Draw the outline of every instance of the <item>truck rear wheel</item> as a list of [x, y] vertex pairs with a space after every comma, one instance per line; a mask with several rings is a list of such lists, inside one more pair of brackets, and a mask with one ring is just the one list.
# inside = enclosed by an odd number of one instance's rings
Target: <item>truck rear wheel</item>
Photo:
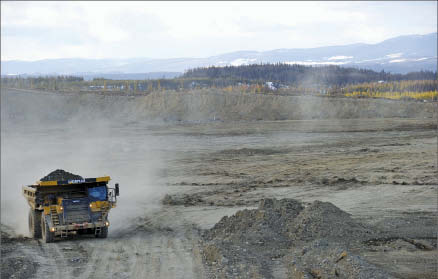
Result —
[[48, 223], [46, 222], [46, 218], [42, 217], [41, 219], [42, 237], [42, 238], [45, 243], [49, 243], [54, 241], [54, 233], [49, 231], [51, 230], [50, 229]]
[[30, 209], [29, 214], [28, 220], [30, 236], [36, 239], [41, 238], [41, 211]]

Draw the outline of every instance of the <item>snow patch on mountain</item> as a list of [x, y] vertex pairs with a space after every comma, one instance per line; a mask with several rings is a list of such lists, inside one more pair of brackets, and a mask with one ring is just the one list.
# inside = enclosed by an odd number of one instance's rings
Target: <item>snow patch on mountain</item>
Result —
[[333, 56], [328, 58], [327, 60], [341, 60], [350, 59], [354, 57], [352, 56], [345, 56], [341, 55], [339, 56]]
[[391, 54], [386, 55], [387, 58], [397, 58], [402, 56], [404, 54], [400, 52], [401, 53], [397, 53]]
[[390, 60], [389, 63], [398, 63], [407, 61], [407, 59], [393, 59], [395, 60]]
[[315, 61], [289, 61], [284, 63], [292, 65], [294, 64], [310, 66], [327, 65], [343, 65], [348, 63], [351, 61], [323, 61], [319, 62]]
[[230, 64], [233, 66], [247, 65], [252, 63], [250, 62], [254, 62], [258, 59], [254, 58], [240, 58], [233, 60]]

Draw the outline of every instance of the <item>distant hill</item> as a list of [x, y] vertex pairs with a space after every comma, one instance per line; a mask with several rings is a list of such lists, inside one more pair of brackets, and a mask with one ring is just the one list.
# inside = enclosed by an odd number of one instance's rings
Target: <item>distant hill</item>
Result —
[[[184, 73], [178, 72], [150, 72], [148, 73], [75, 73], [72, 75], [82, 77], [86, 81], [92, 80], [96, 78], [101, 78], [115, 80], [138, 80], [161, 79], [170, 79], [178, 77]], [[34, 77], [50, 75], [49, 76], [55, 75], [53, 76], [60, 76], [64, 74], [53, 73], [51, 74], [20, 74], [19, 76], [24, 78], [29, 77]], [[1, 77], [11, 77], [11, 75], [3, 75], [2, 73]], [[68, 75], [70, 74], [65, 74]]]
[[72, 74], [83, 75], [120, 74], [130, 74], [158, 72], [166, 72], [181, 73], [191, 68], [213, 66], [233, 66], [264, 63], [279, 63], [309, 65], [335, 65], [371, 69], [377, 71], [383, 70], [395, 73], [404, 73], [423, 70], [437, 71], [437, 32], [425, 35], [411, 35], [392, 38], [376, 44], [358, 44], [301, 49], [294, 48], [288, 49], [280, 49], [260, 52], [254, 51], [240, 51], [204, 58], [183, 58], [161, 59], [142, 58], [122, 59], [49, 59], [30, 62], [26, 61], [1, 61], [1, 75], [20, 74]]
[[85, 81], [86, 80], [91, 80], [95, 78], [100, 78], [116, 80], [134, 80], [155, 79], [159, 79], [164, 78], [169, 79], [177, 77], [183, 74], [180, 72], [150, 72], [148, 73], [99, 73], [95, 74], [83, 73], [84, 74], [79, 73], [78, 75], [83, 76]]

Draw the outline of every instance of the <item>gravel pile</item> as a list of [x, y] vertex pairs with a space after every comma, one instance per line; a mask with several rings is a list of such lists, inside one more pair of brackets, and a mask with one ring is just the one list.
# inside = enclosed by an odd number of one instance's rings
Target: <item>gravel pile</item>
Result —
[[305, 208], [288, 226], [288, 236], [295, 241], [297, 240], [308, 241], [326, 238], [332, 241], [339, 241], [343, 242], [355, 240], [363, 240], [368, 238], [375, 234], [371, 228], [352, 219], [351, 215], [340, 209], [331, 203], [327, 202], [315, 201]]
[[[259, 276], [263, 278], [275, 278], [276, 264], [286, 266], [287, 272], [293, 278], [332, 278], [337, 267], [337, 274], [343, 274], [349, 278], [365, 278], [361, 274], [381, 274], [379, 270], [374, 267], [358, 257], [350, 254], [348, 249], [353, 246], [363, 245], [363, 242], [376, 236], [376, 232], [371, 228], [354, 220], [351, 216], [334, 205], [327, 202], [316, 201], [306, 206], [297, 200], [289, 199], [265, 199], [260, 202], [258, 209], [238, 211], [234, 216], [225, 216], [212, 228], [204, 232], [202, 243], [205, 263], [213, 269], [216, 274], [220, 274], [227, 278], [250, 278]], [[349, 260], [344, 264], [337, 261], [344, 250], [348, 255]], [[319, 265], [323, 260], [325, 264], [324, 268]], [[314, 275], [312, 269], [317, 271]]]
[[42, 181], [58, 181], [75, 180], [79, 180], [84, 178], [79, 175], [73, 174], [65, 171], [61, 169], [58, 169], [50, 173], [44, 177], [39, 180]]
[[292, 243], [305, 241], [306, 242], [318, 239], [326, 238], [332, 241], [339, 241], [343, 242], [353, 239], [366, 239], [375, 234], [372, 229], [352, 219], [350, 215], [329, 202], [316, 201], [305, 207], [301, 202], [291, 199], [284, 199], [280, 200], [272, 199], [265, 199], [260, 202], [258, 209], [239, 211], [231, 217], [225, 216], [211, 229], [204, 234], [205, 239], [210, 240], [216, 239], [235, 240], [242, 239], [254, 241], [269, 240], [274, 238], [286, 242]]
[[286, 199], [281, 200], [271, 199], [265, 199], [260, 202], [258, 209], [252, 210], [246, 210], [239, 211], [234, 215], [229, 217], [225, 216], [210, 230], [205, 233], [204, 236], [206, 240], [221, 239], [231, 241], [240, 241], [244, 243], [248, 242], [260, 244], [274, 239], [281, 242], [290, 242], [286, 231], [293, 221], [304, 208], [302, 204], [296, 200]]

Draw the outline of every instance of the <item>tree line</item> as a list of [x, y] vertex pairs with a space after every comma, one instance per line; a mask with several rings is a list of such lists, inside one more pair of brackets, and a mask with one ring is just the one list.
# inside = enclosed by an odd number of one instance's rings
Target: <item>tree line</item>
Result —
[[82, 77], [72, 76], [54, 76], [38, 77], [18, 76], [1, 78], [2, 86], [16, 88], [44, 89], [48, 90], [112, 91], [135, 93], [147, 93], [155, 91], [168, 90], [180, 91], [207, 88], [217, 88], [227, 91], [237, 90], [242, 92], [296, 94], [308, 94], [343, 95], [354, 92], [424, 92], [437, 90], [437, 73], [429, 71], [414, 72], [406, 74], [394, 74], [383, 71], [379, 72], [366, 69], [348, 68], [337, 66], [317, 66], [319, 67], [279, 63], [275, 64], [261, 64], [234, 66], [197, 68], [186, 71], [181, 77], [169, 79], [119, 80], [113, 80], [101, 78], [95, 78], [90, 81], [85, 81]]
[[202, 78], [214, 80], [228, 80], [246, 82], [264, 82], [269, 81], [274, 83], [295, 86], [313, 87], [318, 86], [344, 86], [350, 84], [379, 81], [421, 80], [429, 80], [436, 79], [436, 72], [426, 71], [414, 72], [406, 74], [393, 74], [383, 71], [378, 72], [367, 69], [350, 68], [331, 65], [325, 66], [309, 66], [294, 64], [277, 63], [275, 64], [258, 64], [235, 66], [218, 67], [214, 66], [191, 69], [185, 72], [182, 77], [187, 79], [194, 78]]

